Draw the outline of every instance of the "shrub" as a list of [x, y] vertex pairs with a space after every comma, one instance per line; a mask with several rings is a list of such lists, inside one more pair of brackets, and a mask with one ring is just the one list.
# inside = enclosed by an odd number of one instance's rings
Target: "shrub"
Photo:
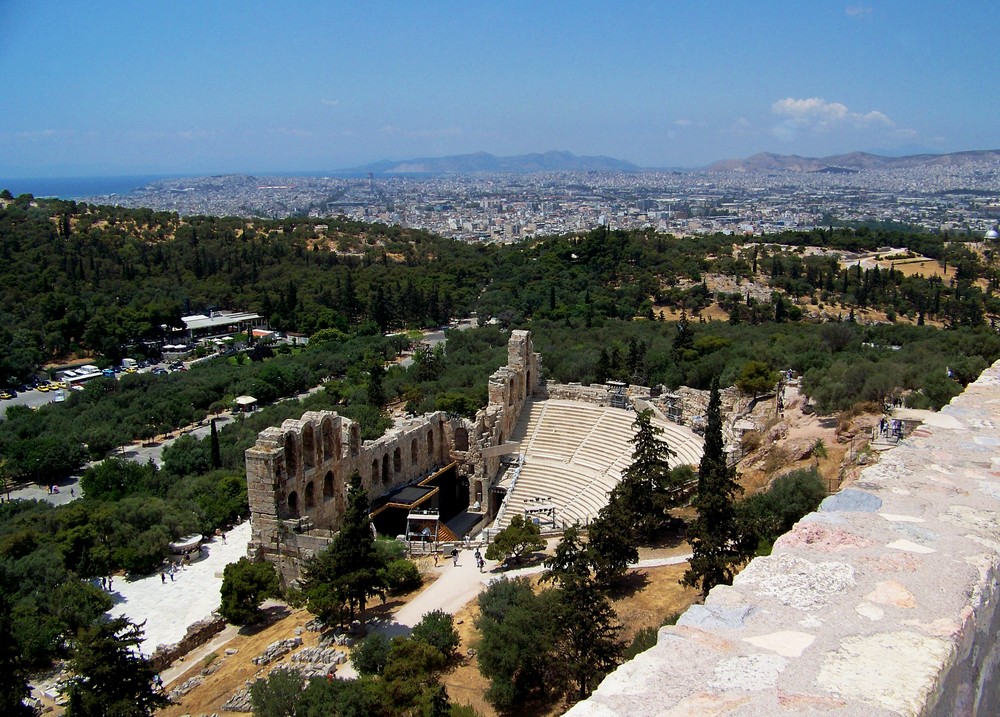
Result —
[[416, 565], [408, 559], [399, 559], [389, 562], [385, 569], [385, 582], [391, 595], [403, 594], [416, 589], [422, 584], [422, 578]]
[[650, 626], [639, 629], [635, 635], [623, 654], [623, 658], [627, 661], [632, 659], [642, 652], [646, 651], [656, 645], [658, 629]]
[[441, 651], [448, 659], [454, 655], [460, 641], [452, 616], [440, 609], [425, 614], [420, 621], [414, 628], [412, 634], [412, 638], [426, 643]]
[[381, 675], [388, 661], [392, 644], [390, 638], [381, 633], [371, 633], [351, 649], [351, 663], [360, 675]]

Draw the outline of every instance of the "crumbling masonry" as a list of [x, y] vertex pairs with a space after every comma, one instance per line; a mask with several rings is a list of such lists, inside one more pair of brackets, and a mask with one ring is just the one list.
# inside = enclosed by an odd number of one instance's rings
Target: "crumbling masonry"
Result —
[[485, 518], [495, 513], [491, 488], [498, 473], [506, 439], [511, 436], [526, 399], [542, 390], [540, 356], [533, 352], [529, 331], [512, 331], [508, 346], [508, 362], [489, 378], [489, 404], [478, 413], [474, 421], [437, 412], [401, 422], [378, 440], [361, 443], [359, 425], [332, 411], [307, 412], [299, 419], [290, 419], [260, 432], [256, 444], [245, 452], [252, 532], [250, 554], [274, 563], [285, 581], [296, 579], [301, 561], [325, 546], [340, 527], [346, 504], [348, 479], [357, 470], [372, 500], [416, 481], [454, 462], [460, 475], [469, 480], [469, 503], [480, 508]]

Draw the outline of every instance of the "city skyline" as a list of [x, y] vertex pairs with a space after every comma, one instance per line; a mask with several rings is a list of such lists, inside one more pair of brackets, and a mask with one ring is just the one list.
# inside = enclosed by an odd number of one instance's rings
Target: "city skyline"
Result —
[[0, 177], [309, 172], [339, 169], [378, 161], [484, 152], [507, 155], [558, 150], [619, 158], [643, 167], [695, 167], [761, 152], [823, 156], [860, 150], [892, 155], [1000, 148], [999, 98], [987, 89], [1000, 66], [985, 29], [998, 26], [1000, 9], [992, 6], [953, 7], [934, 2], [799, 3], [783, 0], [761, 4], [713, 3], [710, 7], [638, 2], [611, 8], [598, 3], [481, 5], [444, 2], [423, 6], [374, 2], [358, 6], [304, 2], [289, 6], [254, 3], [101, 4], [85, 8], [67, 3], [9, 6], [0, 33], [0, 62], [7, 68], [12, 90], [0, 97]]

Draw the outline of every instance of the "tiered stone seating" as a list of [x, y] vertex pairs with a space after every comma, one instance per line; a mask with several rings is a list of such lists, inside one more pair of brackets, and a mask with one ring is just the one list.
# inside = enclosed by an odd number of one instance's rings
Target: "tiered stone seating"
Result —
[[[509, 499], [507, 509], [495, 527], [502, 530], [514, 515], [523, 514], [525, 507], [540, 498], [549, 499], [557, 508], [556, 517], [558, 524], [589, 523], [606, 503], [608, 494], [620, 480], [621, 473], [631, 464], [634, 412], [563, 400], [533, 401], [525, 407], [511, 440], [520, 441], [525, 464]], [[697, 465], [700, 460], [703, 440], [685, 427], [653, 420], [663, 431], [661, 436], [677, 454], [670, 463]]]

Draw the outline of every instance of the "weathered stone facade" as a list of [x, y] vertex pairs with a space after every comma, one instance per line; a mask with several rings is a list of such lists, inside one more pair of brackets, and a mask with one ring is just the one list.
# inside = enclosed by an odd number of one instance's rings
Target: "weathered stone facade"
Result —
[[438, 412], [406, 420], [375, 441], [362, 443], [358, 424], [331, 411], [310, 412], [260, 432], [256, 444], [245, 452], [252, 531], [250, 554], [273, 562], [285, 580], [297, 578], [300, 562], [326, 545], [340, 527], [346, 504], [349, 477], [357, 470], [371, 499], [403, 487], [455, 461], [460, 475], [469, 479], [469, 504], [478, 504], [484, 515], [490, 514], [491, 485], [498, 472], [501, 449], [482, 455], [485, 449], [500, 447], [511, 434], [526, 400], [540, 385], [541, 361], [532, 348], [529, 331], [513, 331], [508, 346], [508, 363], [490, 376], [488, 405], [472, 421]]

